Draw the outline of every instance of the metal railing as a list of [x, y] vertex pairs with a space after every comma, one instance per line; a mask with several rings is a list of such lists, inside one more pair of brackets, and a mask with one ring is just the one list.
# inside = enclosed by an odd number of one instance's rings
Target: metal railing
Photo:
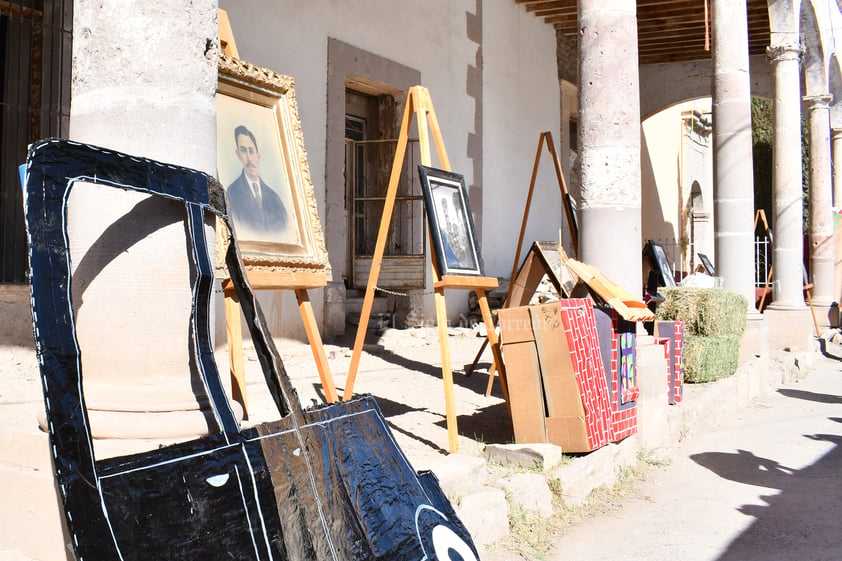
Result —
[[[662, 245], [670, 261], [676, 276], [676, 283], [687, 275], [692, 273], [700, 263], [693, 241], [684, 243], [673, 239], [659, 239], [653, 238], [652, 240]], [[754, 277], [755, 287], [762, 288], [766, 285], [767, 276], [772, 263], [772, 243], [768, 236], [756, 236], [754, 240]]]

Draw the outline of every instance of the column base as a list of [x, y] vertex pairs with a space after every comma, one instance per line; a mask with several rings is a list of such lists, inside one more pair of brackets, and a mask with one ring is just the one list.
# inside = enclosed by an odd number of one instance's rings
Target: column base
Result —
[[741, 365], [750, 360], [768, 355], [770, 348], [770, 332], [769, 325], [764, 316], [755, 310], [750, 310], [747, 316], [747, 320], [746, 329], [740, 340], [739, 364]]
[[839, 327], [840, 320], [839, 313], [839, 307], [836, 302], [820, 301], [813, 301], [813, 308], [818, 325], [822, 329], [830, 327]]
[[793, 351], [811, 352], [815, 347], [816, 334], [812, 316], [809, 308], [805, 307], [792, 308], [776, 307], [772, 304], [763, 314], [769, 327], [769, 349], [774, 350], [787, 349]]

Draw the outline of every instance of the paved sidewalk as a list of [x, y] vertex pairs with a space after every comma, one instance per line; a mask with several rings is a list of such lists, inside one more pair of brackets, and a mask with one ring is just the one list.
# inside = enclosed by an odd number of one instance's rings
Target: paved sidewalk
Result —
[[675, 449], [669, 467], [653, 469], [634, 495], [613, 512], [585, 517], [559, 540], [551, 559], [557, 561], [679, 560], [684, 561], [837, 561], [842, 559], [842, 433], [842, 361], [820, 357], [807, 377], [781, 387], [775, 394], [739, 411], [738, 415], [715, 429], [691, 436]]

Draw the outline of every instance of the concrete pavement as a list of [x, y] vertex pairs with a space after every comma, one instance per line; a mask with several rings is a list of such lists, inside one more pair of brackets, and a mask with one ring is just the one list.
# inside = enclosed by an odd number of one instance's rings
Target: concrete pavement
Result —
[[681, 560], [686, 561], [837, 561], [842, 559], [842, 368], [840, 361], [825, 357], [816, 360], [815, 369], [806, 377], [783, 386], [779, 390], [743, 409], [719, 426], [688, 438], [674, 449], [669, 466], [653, 470], [632, 497], [614, 511], [582, 519], [559, 540], [550, 559], [557, 561]]

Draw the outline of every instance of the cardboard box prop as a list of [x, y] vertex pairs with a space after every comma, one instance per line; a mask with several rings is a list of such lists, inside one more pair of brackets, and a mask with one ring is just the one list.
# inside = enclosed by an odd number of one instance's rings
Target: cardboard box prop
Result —
[[667, 371], [668, 399], [669, 404], [676, 404], [681, 402], [683, 397], [683, 350], [685, 322], [678, 321], [656, 321], [654, 327], [654, 334], [656, 342], [665, 346], [665, 355], [668, 365]]
[[[221, 185], [200, 172], [68, 141], [52, 140], [34, 144], [27, 160], [25, 194], [33, 316], [56, 479], [73, 556], [87, 561], [150, 560], [341, 560], [450, 559], [477, 560], [477, 549], [431, 472], [416, 472], [398, 447], [373, 397], [366, 397], [303, 411], [246, 277], [236, 238], [230, 238], [226, 259], [270, 393], [279, 412], [278, 420], [243, 429], [232, 411], [214, 359], [210, 325], [214, 272], [204, 226], [213, 214], [228, 224]], [[146, 193], [183, 214], [191, 263], [192, 314], [187, 326], [192, 341], [191, 370], [200, 381], [196, 397], [207, 399], [215, 417], [211, 434], [130, 456], [96, 459], [83, 388], [83, 371], [74, 315], [66, 203], [72, 189], [84, 189], [95, 184]]]
[[623, 319], [616, 310], [606, 307], [595, 307], [594, 311], [597, 327], [601, 355], [605, 366], [607, 383], [610, 391], [611, 419], [613, 435], [613, 441], [619, 441], [637, 432], [637, 414], [636, 401], [639, 395], [639, 388], [637, 383], [636, 344], [636, 324]]
[[508, 376], [510, 406], [516, 443], [549, 442], [560, 445], [565, 452], [590, 452], [610, 442], [613, 435], [607, 381], [598, 345], [592, 304], [590, 300], [577, 299], [532, 306], [505, 308], [499, 311], [502, 348]]

